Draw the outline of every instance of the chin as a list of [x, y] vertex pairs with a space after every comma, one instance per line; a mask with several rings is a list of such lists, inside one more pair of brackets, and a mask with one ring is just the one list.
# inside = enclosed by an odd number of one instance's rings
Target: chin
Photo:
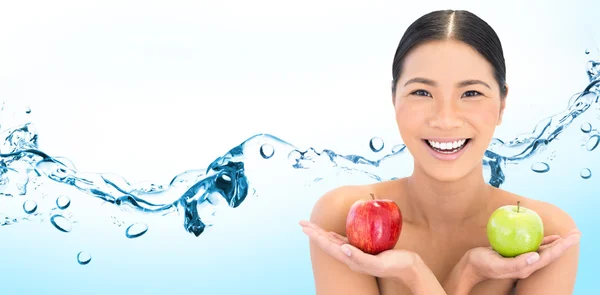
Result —
[[471, 171], [466, 171], [460, 171], [465, 169], [457, 169], [450, 167], [446, 168], [434, 168], [424, 169], [425, 174], [426, 174], [433, 179], [440, 182], [455, 182], [465, 178], [469, 175]]

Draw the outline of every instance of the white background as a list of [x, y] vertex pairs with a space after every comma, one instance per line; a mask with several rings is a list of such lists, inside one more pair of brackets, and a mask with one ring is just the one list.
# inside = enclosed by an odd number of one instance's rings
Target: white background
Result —
[[400, 142], [394, 119], [390, 93], [391, 65], [396, 47], [406, 27], [420, 15], [436, 9], [468, 9], [482, 17], [497, 31], [504, 45], [510, 91], [505, 121], [496, 134], [505, 139], [531, 130], [537, 121], [565, 108], [570, 96], [584, 88], [587, 81], [585, 48], [595, 48], [597, 32], [590, 30], [599, 10], [587, 1], [560, 2], [538, 1], [490, 1], [482, 5], [477, 1], [315, 1], [125, 1], [104, 0], [100, 1], [3, 1], [0, 5], [0, 99], [31, 106], [40, 137], [40, 148], [51, 155], [68, 157], [82, 171], [119, 173], [131, 181], [166, 180], [185, 170], [205, 167], [215, 158], [255, 133], [270, 133], [301, 147], [329, 148], [342, 153], [368, 154], [368, 139], [381, 135], [389, 147]]

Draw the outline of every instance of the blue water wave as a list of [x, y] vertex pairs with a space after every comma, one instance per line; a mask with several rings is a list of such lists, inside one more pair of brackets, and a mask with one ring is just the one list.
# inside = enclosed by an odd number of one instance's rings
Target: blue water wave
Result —
[[[146, 182], [132, 184], [119, 175], [102, 173], [86, 173], [78, 170], [68, 158], [53, 157], [40, 150], [38, 143], [38, 135], [32, 123], [28, 121], [31, 108], [11, 108], [3, 103], [0, 109], [0, 135], [3, 140], [0, 150], [0, 197], [10, 198], [14, 201], [23, 203], [21, 212], [0, 212], [0, 226], [12, 225], [40, 214], [36, 201], [26, 197], [29, 191], [38, 189], [40, 182], [49, 181], [75, 188], [88, 195], [122, 208], [128, 208], [141, 213], [162, 215], [177, 214], [183, 217], [183, 229], [198, 237], [209, 227], [213, 226], [213, 217], [217, 211], [217, 205], [224, 201], [229, 208], [237, 208], [256, 193], [248, 176], [247, 164], [249, 159], [273, 160], [276, 154], [285, 155], [287, 165], [294, 169], [314, 169], [314, 181], [320, 181], [328, 171], [341, 171], [360, 174], [374, 181], [380, 181], [397, 178], [376, 168], [398, 159], [402, 163], [410, 155], [403, 144], [397, 145], [377, 160], [371, 160], [359, 155], [342, 155], [327, 149], [318, 151], [313, 148], [303, 150], [271, 134], [260, 134], [254, 135], [216, 159], [205, 169], [189, 170], [175, 176], [169, 183], [161, 184]], [[565, 110], [540, 121], [530, 133], [520, 134], [508, 142], [494, 138], [485, 154], [482, 164], [487, 174], [486, 179], [492, 186], [499, 187], [507, 180], [504, 170], [507, 164], [517, 164], [543, 151], [573, 124], [574, 120], [595, 105], [600, 105], [600, 61], [593, 60], [588, 63], [587, 73], [589, 78], [589, 86], [571, 97]], [[60, 231], [69, 232], [71, 227], [69, 216], [64, 216], [59, 212], [70, 205], [70, 198], [62, 196], [51, 213], [50, 222]], [[589, 151], [596, 149], [600, 142], [600, 132], [587, 122], [579, 127], [585, 138], [585, 148]], [[149, 229], [146, 224], [132, 224], [127, 229], [127, 237], [134, 238], [141, 236]], [[381, 138], [373, 138], [369, 144], [373, 152], [381, 153], [385, 144]], [[549, 164], [541, 162], [533, 165], [530, 169], [542, 173], [548, 171]], [[581, 178], [591, 178], [591, 170], [582, 169]], [[80, 264], [87, 264], [91, 258], [84, 252]]]

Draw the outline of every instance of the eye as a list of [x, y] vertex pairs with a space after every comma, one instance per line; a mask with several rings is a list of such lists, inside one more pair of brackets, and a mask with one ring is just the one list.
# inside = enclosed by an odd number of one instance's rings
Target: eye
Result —
[[463, 94], [463, 97], [474, 97], [482, 95], [482, 94], [476, 91], [468, 91]]
[[422, 96], [427, 96], [431, 97], [431, 93], [430, 95], [427, 91], [423, 90], [416, 90], [411, 93], [411, 95]]

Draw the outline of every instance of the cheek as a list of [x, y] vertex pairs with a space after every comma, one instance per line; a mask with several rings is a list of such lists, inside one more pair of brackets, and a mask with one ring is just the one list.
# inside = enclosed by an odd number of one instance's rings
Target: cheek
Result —
[[416, 112], [414, 108], [406, 105], [406, 104], [401, 103], [395, 106], [395, 116], [397, 124], [402, 136], [406, 136], [410, 133], [415, 133], [421, 124], [419, 116], [420, 112]]
[[476, 111], [475, 110], [471, 113], [477, 115], [473, 116], [474, 123], [481, 132], [489, 133], [489, 132], [493, 133], [497, 125], [499, 118], [499, 105], [489, 105], [491, 106], [486, 106]]

